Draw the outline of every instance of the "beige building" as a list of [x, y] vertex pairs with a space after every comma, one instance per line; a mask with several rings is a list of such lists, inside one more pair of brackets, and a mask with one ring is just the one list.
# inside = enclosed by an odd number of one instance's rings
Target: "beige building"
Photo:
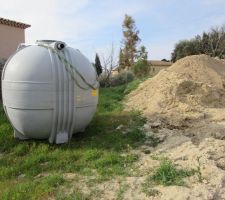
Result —
[[25, 29], [29, 27], [30, 27], [30, 25], [19, 22], [13, 21], [8, 19], [0, 18], [0, 59], [6, 59], [10, 57], [15, 51], [20, 43], [24, 43], [25, 41]]
[[[0, 78], [1, 76], [1, 75], [5, 60], [9, 58], [16, 50], [19, 44], [25, 42], [25, 29], [29, 27], [30, 27], [30, 25], [6, 19], [0, 17]], [[1, 80], [0, 82], [0, 101], [1, 99]]]
[[172, 65], [172, 63], [170, 62], [165, 61], [153, 60], [149, 60], [150, 68], [150, 74], [154, 76], [155, 75], [160, 71], [160, 70], [165, 69]]
[[[172, 62], [167, 61], [153, 60], [149, 60], [148, 63], [149, 63], [150, 71], [151, 72], [149, 72], [151, 76], [153, 76], [157, 74], [160, 70], [165, 69], [172, 65]], [[118, 74], [119, 73], [118, 71], [118, 67], [114, 68], [112, 71], [112, 75], [114, 76]]]

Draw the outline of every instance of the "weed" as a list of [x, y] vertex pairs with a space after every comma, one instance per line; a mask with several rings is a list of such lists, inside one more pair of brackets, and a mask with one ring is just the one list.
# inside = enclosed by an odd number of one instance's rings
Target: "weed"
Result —
[[155, 170], [154, 174], [149, 177], [147, 181], [153, 182], [153, 183], [167, 186], [172, 185], [184, 185], [184, 183], [183, 178], [191, 176], [196, 172], [194, 170], [182, 169], [178, 169], [171, 161], [167, 159], [163, 159], [161, 162], [159, 167]]
[[88, 195], [83, 194], [80, 190], [77, 189], [77, 190], [72, 193], [73, 194], [67, 194], [59, 193], [56, 198], [56, 200], [88, 200], [90, 199]]
[[153, 196], [154, 197], [159, 195], [160, 193], [157, 189], [146, 187], [144, 187], [142, 191], [148, 196]]
[[129, 187], [129, 185], [127, 184], [124, 184], [120, 185], [117, 195], [117, 198], [115, 199], [120, 200], [124, 199], [124, 194]]
[[197, 157], [197, 159], [198, 165], [196, 171], [195, 169], [198, 179], [198, 181], [201, 182], [203, 181], [203, 177], [201, 171], [200, 162], [200, 158], [202, 157]]

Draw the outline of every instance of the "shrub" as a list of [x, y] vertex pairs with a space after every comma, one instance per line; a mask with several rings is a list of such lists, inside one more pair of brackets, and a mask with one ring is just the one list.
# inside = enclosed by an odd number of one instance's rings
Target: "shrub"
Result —
[[109, 79], [110, 79], [107, 73], [103, 73], [99, 75], [99, 80], [98, 78], [100, 86], [101, 87], [109, 87], [110, 86]]
[[104, 73], [102, 73], [99, 77], [100, 88], [101, 87], [109, 87], [114, 86], [112, 87], [122, 85], [130, 82], [134, 80], [135, 76], [134, 75], [131, 71], [123, 71], [118, 74], [113, 76], [108, 76], [108, 74]]
[[184, 185], [184, 183], [183, 178], [188, 177], [194, 175], [195, 171], [194, 170], [184, 169], [178, 169], [171, 161], [167, 159], [163, 159], [160, 164], [160, 166], [156, 169], [154, 173], [150, 178], [153, 182], [157, 184], [161, 184], [166, 186], [173, 185]]
[[134, 80], [135, 76], [134, 75], [131, 71], [123, 71], [118, 74], [110, 78], [110, 86], [117, 86], [125, 84], [130, 82]]
[[141, 78], [142, 78], [149, 75], [150, 67], [147, 62], [148, 61], [144, 60], [141, 59], [139, 60], [132, 66], [132, 70], [134, 73], [136, 77]]

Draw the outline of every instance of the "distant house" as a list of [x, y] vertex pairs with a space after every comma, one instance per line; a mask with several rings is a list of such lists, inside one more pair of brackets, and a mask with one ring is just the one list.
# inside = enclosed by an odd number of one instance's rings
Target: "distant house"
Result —
[[[149, 74], [152, 76], [156, 75], [160, 70], [165, 69], [172, 65], [172, 62], [168, 61], [153, 60], [149, 60], [148, 62], [149, 64], [150, 70]], [[118, 66], [113, 69], [112, 70], [112, 76], [114, 76], [118, 74], [119, 73], [118, 69]]]
[[116, 66], [116, 67], [112, 69], [111, 74], [113, 76], [114, 76], [118, 75], [119, 71], [118, 70], [118, 66]]
[[6, 59], [10, 57], [15, 51], [20, 43], [24, 43], [25, 41], [25, 29], [29, 27], [30, 27], [30, 25], [15, 21], [10, 20], [8, 19], [0, 18], [0, 59]]
[[[19, 44], [25, 42], [25, 29], [29, 27], [30, 27], [30, 25], [19, 22], [14, 21], [7, 19], [1, 18], [0, 16], [0, 78], [1, 76], [1, 75], [5, 60], [7, 60], [16, 50]], [[0, 101], [1, 99], [1, 80], [0, 82]]]
[[149, 60], [148, 63], [149, 61], [150, 69], [150, 74], [152, 75], [156, 75], [160, 70], [165, 69], [172, 65], [172, 62], [163, 61], [157, 60]]

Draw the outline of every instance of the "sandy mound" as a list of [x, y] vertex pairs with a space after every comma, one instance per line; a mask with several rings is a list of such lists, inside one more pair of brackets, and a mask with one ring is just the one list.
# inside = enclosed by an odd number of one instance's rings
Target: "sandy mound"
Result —
[[[128, 97], [126, 103], [129, 109], [136, 109], [141, 110], [148, 119], [142, 129], [146, 137], [141, 146], [133, 149], [129, 148], [128, 152], [139, 156], [135, 165], [130, 171], [128, 177], [124, 176], [119, 176], [107, 181], [96, 184], [90, 184], [90, 179], [85, 180], [78, 184], [77, 179], [74, 179], [74, 186], [78, 185], [80, 190], [89, 195], [94, 190], [96, 195], [92, 199], [107, 199], [164, 200], [218, 200], [225, 199], [225, 92], [224, 83], [225, 65], [221, 60], [211, 58], [204, 55], [187, 57], [177, 62], [172, 66], [166, 70], [162, 71], [156, 76], [144, 82], [134, 91]], [[175, 164], [177, 168], [198, 170], [194, 175], [184, 179], [185, 184], [180, 186], [173, 185], [169, 186], [150, 184], [146, 187], [144, 184], [149, 176], [151, 176], [156, 168], [160, 165], [160, 160], [156, 157], [165, 157], [171, 160]], [[157, 138], [158, 146], [152, 146], [153, 138]], [[145, 189], [151, 192], [146, 193]]]
[[142, 111], [144, 115], [150, 119], [154, 120], [159, 118], [172, 125], [185, 125], [194, 120], [202, 118], [207, 118], [211, 117], [211, 110], [219, 108], [225, 108], [225, 64], [221, 61], [205, 55], [198, 55], [194, 56], [188, 56], [178, 61], [166, 70], [162, 70], [158, 75], [142, 83], [136, 90], [129, 94], [126, 104], [130, 110], [134, 108]]

